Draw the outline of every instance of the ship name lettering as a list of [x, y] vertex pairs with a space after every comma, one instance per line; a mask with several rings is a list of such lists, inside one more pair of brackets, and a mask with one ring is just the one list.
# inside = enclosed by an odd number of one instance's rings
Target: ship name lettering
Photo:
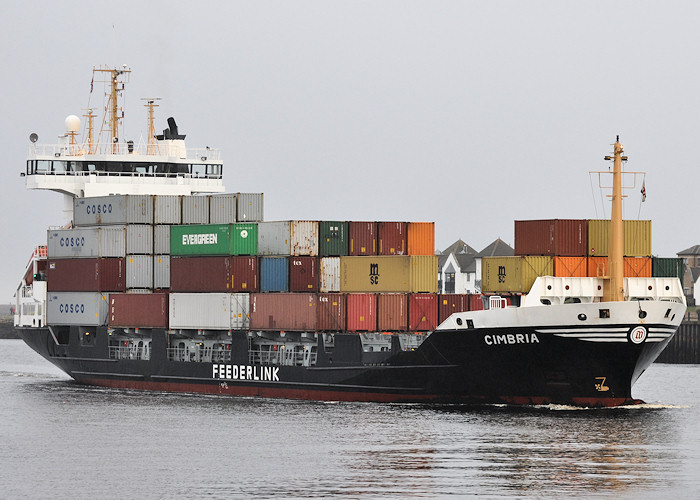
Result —
[[485, 335], [484, 340], [487, 345], [516, 344], [540, 343], [540, 342], [536, 334], [522, 333], [513, 334]]
[[198, 245], [217, 244], [218, 240], [218, 234], [214, 233], [207, 234], [184, 234], [182, 237], [182, 245]]
[[237, 365], [223, 364], [213, 364], [212, 371], [212, 378], [217, 379], [240, 380], [267, 381], [279, 381], [279, 367], [267, 366]]

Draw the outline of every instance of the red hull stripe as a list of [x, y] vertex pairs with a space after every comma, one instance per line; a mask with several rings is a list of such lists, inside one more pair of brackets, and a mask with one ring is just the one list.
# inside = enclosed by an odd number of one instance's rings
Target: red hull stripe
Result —
[[[368, 392], [281, 388], [266, 386], [247, 386], [232, 384], [201, 384], [166, 382], [152, 382], [116, 379], [79, 378], [78, 381], [85, 384], [113, 388], [173, 392], [200, 393], [233, 396], [274, 398], [321, 401], [368, 402], [416, 402], [447, 401], [454, 403], [486, 404], [492, 402], [482, 396], [452, 396], [429, 394], [411, 395], [376, 392]], [[581, 397], [572, 399], [571, 404], [583, 407], [611, 407], [644, 403], [640, 400], [625, 398], [604, 398]], [[504, 396], [496, 398], [499, 402], [517, 405], [547, 405], [553, 402], [549, 397], [514, 397]]]

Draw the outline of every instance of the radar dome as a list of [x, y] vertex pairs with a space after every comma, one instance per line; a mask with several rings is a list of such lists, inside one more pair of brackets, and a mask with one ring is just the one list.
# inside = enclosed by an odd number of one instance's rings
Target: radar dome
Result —
[[81, 123], [80, 118], [75, 115], [70, 115], [65, 119], [65, 123], [67, 132], [79, 132]]

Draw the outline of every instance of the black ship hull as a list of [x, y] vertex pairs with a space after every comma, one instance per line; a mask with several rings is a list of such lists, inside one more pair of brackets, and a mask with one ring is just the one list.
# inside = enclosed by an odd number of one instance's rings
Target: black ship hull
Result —
[[[97, 327], [90, 345], [82, 345], [80, 327], [71, 326], [60, 340], [47, 328], [18, 328], [19, 334], [29, 346], [80, 383], [115, 388], [329, 401], [422, 402], [460, 404], [571, 404], [579, 406], [614, 406], [639, 403], [631, 394], [631, 386], [671, 340], [672, 332], [664, 338], [637, 344], [627, 339], [616, 342], [594, 342], [549, 333], [541, 328], [528, 327], [461, 330], [439, 329], [429, 334], [417, 349], [401, 350], [397, 335], [391, 341], [391, 349], [383, 353], [366, 353], [357, 334], [336, 333], [334, 347], [326, 349], [322, 335], [317, 335], [318, 358], [313, 366], [293, 366], [258, 363], [250, 356], [246, 332], [234, 332], [230, 356], [225, 362], [175, 361], [167, 357], [168, 334], [167, 330], [151, 330], [151, 349], [147, 359], [119, 359], [110, 355], [108, 329]], [[655, 327], [668, 332], [668, 324]], [[612, 325], [611, 329], [620, 330], [624, 325]], [[648, 331], [654, 331], [655, 325], [646, 325]]]

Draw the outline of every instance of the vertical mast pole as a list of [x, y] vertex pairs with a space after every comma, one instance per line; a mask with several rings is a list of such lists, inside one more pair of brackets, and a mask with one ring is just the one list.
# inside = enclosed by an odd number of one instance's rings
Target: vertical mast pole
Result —
[[624, 271], [623, 242], [624, 238], [623, 231], [622, 208], [622, 180], [621, 164], [623, 157], [623, 147], [619, 140], [618, 135], [614, 147], [613, 185], [611, 218], [609, 240], [609, 255], [608, 260], [609, 278], [604, 291], [604, 301], [624, 301]]
[[115, 69], [111, 71], [110, 97], [111, 107], [110, 111], [111, 145], [112, 154], [118, 154], [118, 122], [117, 83], [117, 78], [119, 74], [118, 70]]

